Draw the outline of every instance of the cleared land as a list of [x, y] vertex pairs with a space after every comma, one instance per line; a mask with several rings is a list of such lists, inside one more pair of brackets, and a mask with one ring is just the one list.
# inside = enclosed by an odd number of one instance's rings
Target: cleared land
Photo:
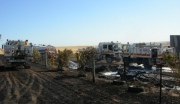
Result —
[[[131, 93], [127, 91], [128, 84], [122, 85], [113, 85], [112, 80], [108, 79], [99, 78], [96, 73], [96, 83], [92, 83], [92, 77], [91, 72], [86, 72], [88, 77], [78, 77], [78, 70], [76, 70], [65, 68], [63, 72], [58, 71], [56, 66], [54, 66], [50, 69], [40, 64], [31, 63], [31, 69], [22, 69], [20, 68], [16, 70], [12, 70], [8, 69], [4, 70], [0, 69], [0, 93], [1, 95], [0, 100], [0, 104], [158, 104], [159, 98], [159, 87], [150, 86], [152, 87], [146, 87], [145, 91], [141, 93]], [[162, 97], [162, 104], [180, 104], [179, 94], [169, 91], [163, 90]], [[84, 48], [88, 46], [72, 46], [70, 47], [56, 47], [61, 50], [66, 49], [72, 49], [74, 53], [79, 48]], [[4, 60], [3, 55], [0, 55], [0, 60], [3, 64]], [[102, 62], [98, 64], [107, 64]], [[73, 57], [74, 61], [76, 59]], [[116, 63], [116, 65], [118, 64], [120, 63]]]
[[[43, 66], [39, 64], [31, 63], [31, 69], [22, 69], [20, 68], [16, 70], [0, 70], [0, 93], [1, 95], [0, 100], [0, 104], [158, 104], [159, 98], [159, 87], [152, 87], [151, 90], [146, 90], [142, 93], [129, 93], [127, 90], [127, 85], [111, 85], [112, 80], [105, 79], [99, 78], [96, 74], [96, 83], [92, 83], [92, 77], [90, 72], [87, 72], [87, 77], [78, 77], [78, 70], [67, 69], [66, 67], [62, 73], [55, 68], [48, 69]], [[170, 92], [163, 91], [162, 98], [162, 104], [179, 104], [180, 102], [179, 96]], [[4, 62], [2, 54], [0, 57], [0, 61]]]

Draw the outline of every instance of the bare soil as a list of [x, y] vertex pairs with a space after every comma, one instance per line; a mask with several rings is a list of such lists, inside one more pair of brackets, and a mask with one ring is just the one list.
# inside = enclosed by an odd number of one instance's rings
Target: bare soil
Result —
[[[103, 79], [96, 76], [96, 83], [93, 83], [92, 80], [91, 73], [87, 72], [87, 77], [78, 77], [78, 71], [76, 70], [65, 68], [62, 73], [54, 68], [50, 69], [46, 69], [45, 66], [39, 65], [40, 64], [31, 63], [31, 69], [22, 69], [20, 68], [16, 70], [12, 70], [8, 69], [4, 70], [0, 69], [0, 104], [158, 104], [159, 98], [159, 88], [155, 87], [149, 88], [152, 90], [147, 90], [141, 93], [131, 93], [127, 91], [127, 85], [112, 85], [112, 80]], [[162, 100], [162, 104], [180, 104], [180, 98], [177, 94], [163, 91]], [[3, 59], [1, 55], [1, 60], [3, 63]]]

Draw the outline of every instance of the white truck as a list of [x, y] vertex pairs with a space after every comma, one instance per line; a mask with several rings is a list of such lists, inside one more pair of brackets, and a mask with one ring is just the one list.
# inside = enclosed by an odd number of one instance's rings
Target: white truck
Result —
[[97, 51], [96, 60], [106, 60], [107, 63], [112, 63], [112, 61], [115, 61], [120, 62], [122, 58], [122, 46], [120, 42], [100, 42], [97, 48]]
[[123, 44], [122, 47], [123, 52], [122, 53], [123, 61], [127, 64], [125, 65], [129, 65], [129, 63], [145, 64], [144, 65], [144, 67], [147, 68], [151, 68], [154, 64], [159, 62], [160, 63], [162, 61], [164, 54], [168, 53], [172, 53], [174, 52], [174, 48], [172, 47], [167, 47], [163, 46], [160, 44], [156, 44], [148, 43], [150, 44], [144, 43], [136, 43], [132, 44], [126, 43], [128, 44]]
[[28, 60], [32, 60], [33, 58], [33, 48], [32, 43], [28, 44], [28, 40], [23, 41], [21, 40], [8, 40], [8, 38], [6, 42], [2, 47], [4, 50], [5, 66], [6, 67], [17, 68], [19, 66], [24, 66], [24, 68], [30, 68], [30, 66], [27, 62]]
[[42, 54], [45, 54], [47, 52], [49, 54], [53, 53], [56, 54], [56, 48], [54, 46], [50, 45], [37, 45], [39, 46], [34, 45], [33, 48], [37, 50]]
[[[122, 59], [122, 47], [121, 43], [117, 42], [100, 42], [98, 46], [96, 47], [87, 47], [86, 49], [96, 48], [95, 49], [96, 53], [95, 60], [97, 61], [106, 60], [107, 63], [112, 63], [112, 61], [115, 61], [120, 62]], [[77, 49], [79, 50], [76, 52], [80, 52], [85, 50], [85, 48], [81, 49]]]

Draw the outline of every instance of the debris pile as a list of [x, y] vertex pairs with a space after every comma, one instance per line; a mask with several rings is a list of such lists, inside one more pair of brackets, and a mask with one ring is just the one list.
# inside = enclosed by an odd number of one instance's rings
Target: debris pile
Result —
[[78, 64], [72, 61], [69, 61], [68, 63], [68, 67], [71, 69], [78, 69]]

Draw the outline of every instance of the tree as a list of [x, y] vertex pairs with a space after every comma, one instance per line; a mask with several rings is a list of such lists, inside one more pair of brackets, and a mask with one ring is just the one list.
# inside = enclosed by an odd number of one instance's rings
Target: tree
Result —
[[57, 59], [58, 65], [58, 69], [62, 70], [63, 67], [67, 66], [68, 63], [70, 59], [70, 55], [74, 52], [71, 51], [73, 50], [65, 49], [62, 51], [58, 50], [58, 52], [57, 57], [58, 55]]
[[80, 55], [80, 58], [79, 63], [82, 71], [83, 70], [86, 68], [92, 68], [92, 62], [96, 55], [96, 49], [93, 47], [88, 47], [86, 48], [81, 51], [79, 51]]
[[35, 49], [33, 49], [33, 59], [35, 62], [39, 61], [39, 60], [41, 57], [41, 55], [39, 51]]
[[95, 48], [93, 47], [87, 47], [87, 48], [82, 50], [81, 52], [80, 50], [80, 58], [79, 63], [81, 67], [79, 68], [80, 70], [78, 71], [80, 71], [79, 75], [81, 76], [85, 76], [85, 75], [84, 71], [85, 73], [85, 68], [91, 69], [92, 67], [92, 76], [94, 84], [95, 82], [95, 62], [96, 52], [97, 52]]
[[164, 55], [164, 59], [163, 59], [166, 64], [172, 69], [174, 76], [176, 78], [176, 82], [177, 80], [179, 83], [180, 79], [180, 59], [179, 61], [178, 55], [174, 55], [169, 53], [169, 54]]

